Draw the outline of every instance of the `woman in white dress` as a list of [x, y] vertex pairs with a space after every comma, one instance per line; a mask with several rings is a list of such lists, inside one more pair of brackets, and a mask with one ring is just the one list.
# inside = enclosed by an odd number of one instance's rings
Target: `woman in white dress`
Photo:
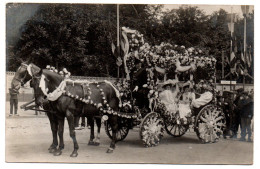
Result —
[[191, 117], [191, 103], [193, 99], [194, 101], [195, 97], [195, 93], [193, 92], [189, 82], [188, 82], [183, 85], [183, 89], [184, 91], [182, 95], [182, 99], [179, 100], [178, 108], [179, 112], [180, 119], [181, 119], [185, 122], [183, 123], [187, 123], [187, 117]]
[[168, 111], [172, 114], [170, 115], [174, 115], [177, 111], [176, 97], [178, 91], [179, 90], [175, 89], [179, 87], [176, 87], [177, 81], [175, 80], [169, 80], [165, 82], [164, 83], [163, 87], [164, 89], [159, 95], [159, 99], [160, 97], [161, 102], [165, 104], [167, 111]]

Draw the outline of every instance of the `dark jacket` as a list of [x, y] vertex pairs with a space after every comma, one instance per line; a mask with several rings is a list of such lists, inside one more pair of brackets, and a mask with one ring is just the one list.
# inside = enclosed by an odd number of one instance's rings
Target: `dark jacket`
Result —
[[138, 86], [139, 89], [143, 87], [144, 84], [147, 84], [147, 72], [145, 68], [141, 68], [138, 70], [133, 72], [132, 79], [132, 90], [136, 87], [134, 86]]
[[19, 91], [11, 88], [9, 88], [10, 99], [18, 99], [18, 97]]
[[240, 114], [241, 118], [251, 118], [253, 117], [254, 103], [252, 99], [250, 98], [246, 99], [243, 99], [238, 102], [239, 106]]

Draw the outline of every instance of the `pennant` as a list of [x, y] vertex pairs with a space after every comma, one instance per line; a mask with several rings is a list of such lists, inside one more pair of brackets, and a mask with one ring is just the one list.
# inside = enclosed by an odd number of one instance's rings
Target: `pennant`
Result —
[[231, 33], [235, 32], [234, 31], [234, 23], [228, 23], [228, 28]]
[[252, 62], [251, 57], [251, 52], [249, 51], [247, 52], [246, 53], [246, 60], [248, 67], [251, 67], [251, 60]]
[[233, 52], [232, 51], [230, 58], [230, 62], [232, 62], [235, 57], [235, 53]]
[[252, 12], [250, 10], [250, 6], [246, 5], [241, 5], [241, 9], [243, 13], [244, 16], [248, 17], [249, 12]]
[[113, 42], [111, 43], [112, 53], [115, 54], [115, 50], [116, 48]]
[[243, 52], [241, 50], [241, 59], [245, 65], [245, 62], [246, 64], [245, 59]]

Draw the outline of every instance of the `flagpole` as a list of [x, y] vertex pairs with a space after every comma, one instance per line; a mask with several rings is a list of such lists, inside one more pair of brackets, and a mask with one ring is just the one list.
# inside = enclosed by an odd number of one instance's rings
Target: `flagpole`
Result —
[[[117, 4], [117, 47], [118, 59], [120, 57], [120, 53], [119, 38], [119, 4]], [[119, 79], [120, 74], [119, 70], [119, 66], [118, 64], [117, 75]]]
[[230, 90], [231, 92], [232, 84], [231, 83], [232, 79], [232, 75], [231, 68], [232, 70], [231, 66], [231, 62], [232, 48], [232, 39], [233, 35], [232, 37], [233, 29], [233, 7], [231, 7], [231, 15], [230, 20], [231, 18], [230, 26], [231, 34], [230, 49]]
[[[245, 11], [244, 18], [244, 52], [245, 62], [247, 62], [246, 51], [246, 45], [247, 47], [246, 38], [246, 13]], [[243, 89], [245, 89], [245, 74], [243, 74]], [[246, 69], [246, 63], [245, 65], [245, 69]], [[246, 6], [245, 9], [246, 11]], [[245, 72], [245, 70], [243, 71]]]
[[[231, 67], [231, 63], [232, 47], [232, 39], [233, 35], [232, 37], [233, 29], [233, 7], [231, 7], [231, 15], [230, 19], [231, 17], [230, 28], [231, 35], [230, 50], [230, 93], [231, 91], [232, 85], [231, 81], [232, 83], [232, 76]], [[233, 116], [234, 118], [233, 113], [233, 104], [231, 104], [231, 114], [230, 119], [229, 130], [231, 130], [231, 127], [233, 123]], [[234, 95], [232, 93], [231, 95], [232, 103], [234, 99]]]

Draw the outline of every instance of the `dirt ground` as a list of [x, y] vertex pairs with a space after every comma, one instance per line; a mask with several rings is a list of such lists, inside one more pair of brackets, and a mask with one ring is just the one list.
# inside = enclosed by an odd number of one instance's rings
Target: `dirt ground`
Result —
[[157, 163], [164, 164], [168, 163], [173, 164], [253, 164], [253, 142], [242, 142], [237, 140], [221, 138], [218, 143], [208, 144], [201, 144], [192, 128], [183, 136], [179, 138], [174, 138], [164, 133], [164, 137], [158, 146], [150, 148], [144, 148], [139, 137], [139, 128], [132, 129], [125, 140], [117, 143], [115, 151], [111, 154], [107, 154], [106, 151], [110, 144], [110, 140], [106, 134], [103, 126], [101, 132], [101, 144], [97, 147], [88, 145], [90, 130], [86, 128], [86, 129], [76, 131], [77, 139], [80, 147], [78, 152], [79, 154], [77, 158], [71, 158], [70, 155], [73, 150], [73, 144], [69, 134], [67, 122], [65, 122], [64, 140], [65, 144], [65, 148], [61, 156], [54, 156], [47, 151], [52, 141], [52, 136], [48, 119], [43, 112], [41, 115], [35, 116], [33, 111], [25, 111], [19, 110], [20, 117], [9, 117], [9, 102], [6, 103], [6, 132], [5, 136], [6, 144], [6, 162], [26, 162], [75, 163]]

